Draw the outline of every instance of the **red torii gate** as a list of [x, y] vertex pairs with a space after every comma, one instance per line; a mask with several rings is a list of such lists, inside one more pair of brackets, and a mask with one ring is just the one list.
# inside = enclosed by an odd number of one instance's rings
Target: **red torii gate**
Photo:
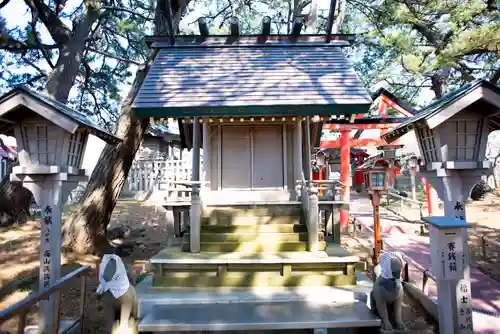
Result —
[[[372, 98], [374, 99], [373, 107], [377, 108], [378, 118], [368, 118], [363, 115], [357, 115], [354, 122], [350, 123], [346, 120], [342, 121], [332, 120], [323, 126], [323, 130], [337, 130], [340, 134], [339, 138], [331, 140], [322, 140], [320, 143], [320, 148], [340, 148], [340, 183], [343, 185], [341, 195], [345, 200], [349, 200], [350, 194], [350, 186], [349, 178], [351, 165], [350, 162], [350, 155], [351, 147], [372, 147], [381, 146], [387, 144], [380, 138], [372, 138], [358, 139], [363, 130], [372, 129], [381, 129], [381, 135], [415, 114], [415, 110], [405, 105], [391, 93], [382, 88], [377, 91]], [[341, 227], [347, 226], [349, 222], [349, 210], [340, 210], [340, 223]], [[393, 109], [401, 117], [390, 117], [388, 112], [389, 108]], [[355, 138], [350, 138], [350, 135], [354, 129], [356, 131]]]

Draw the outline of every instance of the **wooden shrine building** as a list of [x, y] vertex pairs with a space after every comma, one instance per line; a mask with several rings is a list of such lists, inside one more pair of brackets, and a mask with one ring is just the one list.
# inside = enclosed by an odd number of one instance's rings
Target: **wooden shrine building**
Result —
[[[322, 206], [339, 208], [350, 203], [319, 200], [317, 185], [311, 181], [311, 152], [319, 143], [324, 123], [334, 115], [352, 120], [368, 111], [372, 101], [341, 49], [351, 44], [352, 35], [300, 36], [300, 19], [290, 36], [269, 36], [270, 18], [263, 20], [263, 33], [258, 36], [239, 36], [237, 20], [233, 18], [230, 36], [202, 36], [150, 37], [146, 40], [158, 53], [133, 104], [135, 116], [152, 118], [156, 123], [171, 117], [179, 121], [183, 145], [192, 150], [192, 193], [189, 208], [189, 226], [179, 246], [168, 247], [150, 260], [155, 276], [137, 290], [141, 306], [139, 331], [166, 331], [255, 330], [324, 327], [358, 328], [379, 326], [380, 321], [359, 298], [355, 268], [359, 259], [337, 245], [328, 242], [320, 231], [318, 213]], [[309, 303], [314, 298], [325, 306], [319, 309]], [[200, 34], [206, 35], [207, 28], [200, 19]], [[203, 163], [199, 161], [201, 148], [204, 154]], [[300, 295], [297, 288], [308, 288]], [[231, 304], [219, 302], [227, 299]], [[205, 294], [196, 293], [201, 288]]]

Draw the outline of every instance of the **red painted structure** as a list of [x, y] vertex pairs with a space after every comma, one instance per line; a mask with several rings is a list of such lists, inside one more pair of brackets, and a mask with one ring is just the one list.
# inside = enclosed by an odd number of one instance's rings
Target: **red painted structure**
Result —
[[[340, 138], [333, 140], [324, 140], [320, 142], [320, 148], [340, 148], [340, 170], [341, 196], [345, 201], [349, 201], [351, 184], [349, 179], [351, 166], [350, 161], [350, 155], [351, 147], [360, 147], [381, 146], [386, 144], [381, 138], [375, 139], [360, 139], [350, 138], [351, 130], [381, 129], [381, 134], [385, 133], [391, 128], [401, 123], [387, 122], [388, 112], [389, 107], [395, 110], [404, 117], [410, 117], [414, 115], [414, 110], [407, 107], [403, 107], [394, 95], [381, 88], [374, 96], [374, 104], [378, 102], [378, 110], [379, 118], [367, 123], [355, 122], [367, 119], [365, 115], [357, 115], [353, 123], [335, 124], [326, 124], [322, 130], [338, 130], [340, 133]], [[340, 210], [340, 224], [342, 228], [346, 227], [349, 222], [349, 210]], [[359, 176], [355, 175], [356, 181]]]

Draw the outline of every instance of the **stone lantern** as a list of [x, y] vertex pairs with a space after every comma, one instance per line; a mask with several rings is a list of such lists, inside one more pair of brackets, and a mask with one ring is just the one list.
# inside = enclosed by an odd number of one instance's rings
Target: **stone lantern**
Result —
[[[69, 194], [80, 182], [87, 180], [86, 172], [81, 168], [88, 137], [91, 133], [109, 143], [117, 144], [120, 140], [94, 124], [83, 115], [41, 94], [20, 86], [0, 97], [0, 128], [4, 134], [16, 137], [19, 165], [14, 167], [10, 176], [11, 182], [21, 182], [33, 195], [42, 212], [41, 230], [39, 288], [46, 289], [53, 285], [60, 278], [61, 262], [61, 228], [62, 206], [66, 201]], [[40, 303], [40, 330], [51, 333], [56, 308], [55, 297]]]
[[381, 137], [390, 144], [411, 130], [415, 131], [423, 161], [419, 171], [435, 189], [444, 203], [445, 215], [465, 219], [465, 202], [469, 197], [472, 187], [491, 172], [491, 163], [486, 159], [485, 155], [488, 136], [491, 131], [500, 129], [500, 88], [482, 80], [467, 85], [435, 101], [415, 115]]

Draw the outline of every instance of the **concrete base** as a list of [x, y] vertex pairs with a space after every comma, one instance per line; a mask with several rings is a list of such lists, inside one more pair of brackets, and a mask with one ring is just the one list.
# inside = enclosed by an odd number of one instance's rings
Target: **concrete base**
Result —
[[138, 327], [140, 332], [149, 331], [232, 331], [297, 329], [312, 328], [346, 328], [375, 327], [380, 326], [380, 321], [364, 303], [358, 301], [328, 300], [319, 300], [248, 302], [227, 303], [184, 305], [156, 305], [141, 321]]

